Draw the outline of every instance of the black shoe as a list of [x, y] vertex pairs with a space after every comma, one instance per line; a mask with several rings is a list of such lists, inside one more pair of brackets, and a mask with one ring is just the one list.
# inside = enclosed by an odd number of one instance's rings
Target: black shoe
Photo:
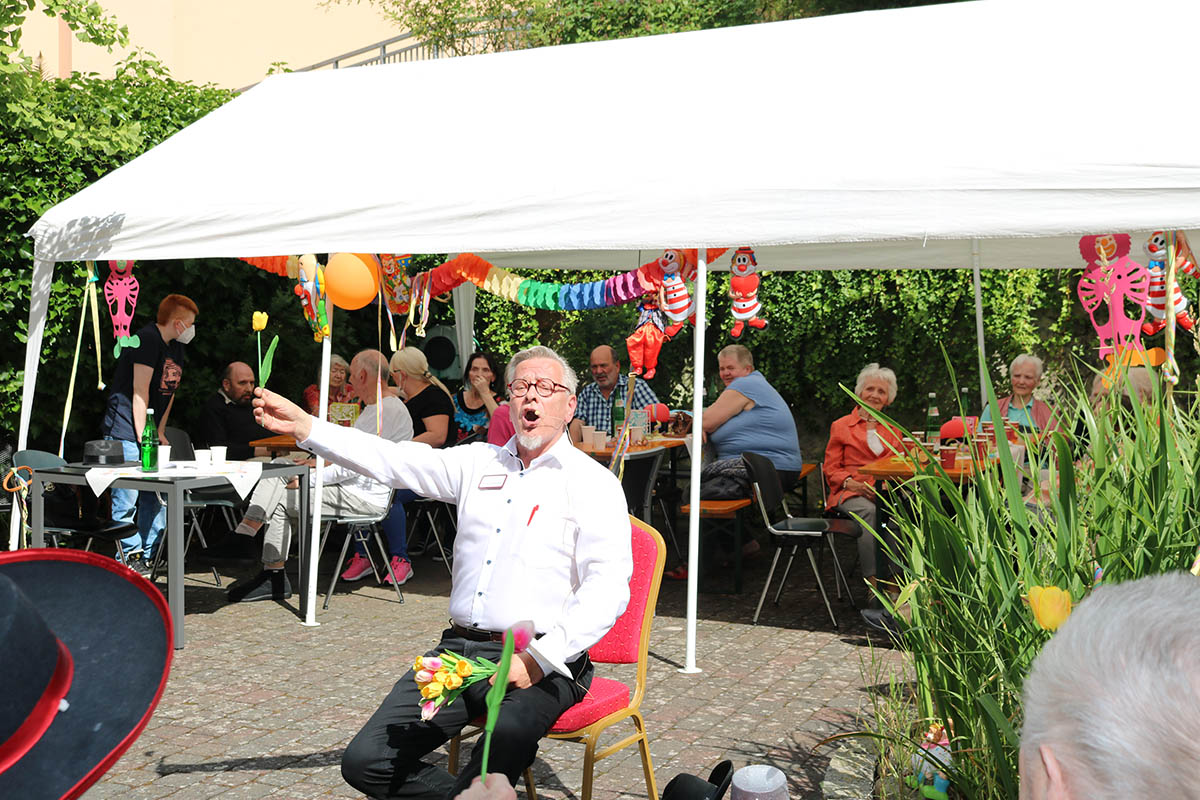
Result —
[[204, 559], [216, 563], [249, 563], [257, 561], [260, 557], [260, 547], [254, 536], [239, 534], [230, 531], [220, 543], [205, 549], [202, 554]]
[[270, 600], [282, 601], [292, 597], [292, 588], [284, 570], [263, 570], [253, 577], [240, 580], [232, 585], [228, 591], [228, 598], [231, 603]]
[[866, 608], [859, 611], [865, 623], [872, 629], [889, 635], [900, 640], [903, 632], [900, 625], [893, 615], [881, 608]]
[[149, 579], [152, 569], [152, 564], [144, 558], [142, 552], [126, 555], [126, 565], [143, 577]]

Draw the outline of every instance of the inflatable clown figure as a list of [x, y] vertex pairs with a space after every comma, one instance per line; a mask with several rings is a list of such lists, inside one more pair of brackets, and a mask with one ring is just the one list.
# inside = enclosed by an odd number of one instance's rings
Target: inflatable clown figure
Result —
[[740, 338], [746, 326], [761, 330], [767, 326], [767, 320], [761, 317], [762, 307], [758, 299], [758, 291], [760, 280], [756, 273], [757, 264], [754, 252], [750, 247], [742, 247], [737, 249], [732, 257], [729, 295], [732, 301], [732, 314], [735, 321], [730, 335], [735, 340]]
[[625, 339], [631, 372], [648, 380], [655, 377], [659, 355], [663, 344], [666, 340], [667, 320], [655, 296], [651, 294], [643, 297], [638, 306], [639, 317], [633, 332]]
[[[1150, 277], [1149, 300], [1146, 306], [1150, 318], [1142, 324], [1142, 331], [1147, 336], [1155, 335], [1166, 327], [1167, 290], [1166, 285], [1167, 272], [1166, 261], [1168, 256], [1167, 237], [1163, 231], [1155, 231], [1145, 243], [1144, 248], [1149, 260], [1147, 266]], [[1173, 293], [1172, 310], [1180, 327], [1190, 332], [1194, 330], [1195, 321], [1188, 309], [1189, 302], [1177, 282]], [[1194, 278], [1200, 278], [1200, 272], [1190, 255], [1185, 239], [1180, 235], [1176, 253], [1176, 272], [1186, 274]]]
[[681, 250], [666, 250], [658, 261], [662, 274], [661, 285], [659, 289], [659, 305], [666, 317], [671, 323], [666, 331], [666, 338], [670, 339], [682, 329], [687, 321], [695, 322], [695, 309], [694, 302], [687, 285], [684, 272], [687, 261], [686, 253]]

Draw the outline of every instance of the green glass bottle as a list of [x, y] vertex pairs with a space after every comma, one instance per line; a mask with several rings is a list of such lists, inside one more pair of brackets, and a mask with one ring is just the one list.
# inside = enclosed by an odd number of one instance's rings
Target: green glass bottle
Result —
[[153, 409], [147, 408], [146, 417], [140, 444], [140, 452], [141, 470], [147, 472], [156, 472], [158, 468], [158, 441]]
[[613, 426], [612, 434], [617, 436], [624, 424], [626, 411], [624, 393], [619, 385], [613, 388], [614, 401], [611, 414]]

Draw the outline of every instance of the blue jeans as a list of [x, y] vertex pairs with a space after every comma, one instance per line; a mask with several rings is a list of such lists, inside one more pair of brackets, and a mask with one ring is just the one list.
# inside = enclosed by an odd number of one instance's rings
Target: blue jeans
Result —
[[[111, 492], [112, 502], [112, 516], [115, 521], [131, 522], [136, 518], [138, 528], [137, 532], [121, 540], [122, 551], [127, 555], [141, 551], [146, 559], [152, 559], [155, 545], [161, 533], [165, 527], [166, 517], [165, 509], [155, 492], [113, 488]], [[139, 447], [137, 443], [120, 439], [123, 449], [123, 455], [126, 460], [136, 461], [140, 459]], [[109, 435], [105, 439], [113, 439]]]
[[[403, 560], [409, 560], [407, 549], [406, 516], [404, 504], [420, 497], [414, 491], [403, 489], [398, 489], [394, 492], [392, 505], [389, 513], [382, 523], [382, 528], [386, 538], [389, 555], [398, 557]], [[355, 552], [365, 556], [366, 552], [363, 543], [355, 541]]]

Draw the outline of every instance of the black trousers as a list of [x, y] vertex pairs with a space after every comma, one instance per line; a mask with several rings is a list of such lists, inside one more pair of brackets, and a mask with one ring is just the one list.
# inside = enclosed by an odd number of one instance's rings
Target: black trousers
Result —
[[[470, 761], [455, 778], [444, 769], [421, 760], [461, 731], [472, 720], [486, 715], [485, 696], [489, 688], [488, 681], [478, 681], [449, 706], [444, 705], [430, 721], [420, 720], [419, 693], [412, 668], [397, 682], [381, 705], [347, 747], [342, 759], [342, 774], [347, 783], [370, 798], [423, 798], [435, 800], [454, 797], [481, 773], [482, 743], [474, 747]], [[562, 713], [582, 699], [592, 680], [593, 668], [586, 654], [570, 664], [574, 681], [555, 671], [527, 689], [510, 689], [503, 699], [489, 754], [489, 772], [504, 773], [514, 787], [537, 753], [538, 743]], [[425, 656], [448, 650], [469, 658], [481, 656], [498, 662], [502, 649], [501, 643], [468, 641], [445, 630], [437, 647]]]

